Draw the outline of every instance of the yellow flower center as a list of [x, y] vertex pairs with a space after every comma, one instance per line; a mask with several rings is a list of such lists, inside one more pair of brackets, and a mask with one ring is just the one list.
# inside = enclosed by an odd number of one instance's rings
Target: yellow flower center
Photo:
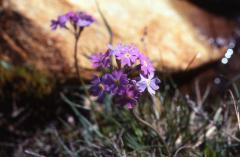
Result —
[[114, 81], [116, 85], [120, 85], [120, 81], [118, 80], [116, 80]]
[[103, 84], [101, 84], [103, 83], [99, 84], [99, 88], [102, 90], [106, 89], [105, 88]]
[[124, 56], [127, 58], [130, 58], [131, 57], [130, 53], [127, 52], [127, 54], [126, 52]]
[[146, 81], [148, 88], [150, 85], [151, 81], [152, 80], [148, 79]]

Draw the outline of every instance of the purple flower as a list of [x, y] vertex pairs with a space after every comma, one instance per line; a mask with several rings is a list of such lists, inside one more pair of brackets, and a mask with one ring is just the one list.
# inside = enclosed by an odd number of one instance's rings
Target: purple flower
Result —
[[60, 16], [58, 16], [57, 20], [52, 20], [51, 22], [51, 26], [52, 30], [53, 30], [57, 29], [58, 25], [60, 28], [64, 28], [66, 25], [67, 20], [68, 22], [68, 16], [64, 15]]
[[141, 54], [139, 58], [140, 60], [140, 61], [141, 70], [145, 76], [146, 75], [153, 73], [155, 70], [150, 60], [142, 54]]
[[127, 108], [131, 109], [135, 107], [137, 103], [137, 101], [139, 97], [140, 93], [139, 92], [133, 85], [129, 85], [125, 90], [122, 96], [116, 98], [119, 105], [120, 103], [123, 106], [127, 106]]
[[77, 16], [77, 12], [71, 12], [73, 11], [66, 13], [65, 15], [70, 23], [74, 25], [76, 25], [76, 24], [78, 21], [79, 17]]
[[113, 74], [107, 74], [107, 84], [109, 85], [111, 93], [114, 94], [122, 95], [128, 83], [128, 79], [127, 75], [123, 73], [123, 72], [119, 70], [119, 71], [116, 70], [111, 73]]
[[68, 16], [64, 15], [60, 16], [58, 18], [58, 25], [63, 28], [64, 26], [65, 28], [66, 23], [68, 20]]
[[102, 53], [97, 53], [99, 54], [95, 54], [90, 57], [91, 62], [93, 63], [93, 67], [96, 68], [105, 68], [110, 67], [110, 59], [107, 55]]
[[[102, 72], [102, 78], [95, 78], [92, 84], [94, 85], [91, 88], [93, 94], [101, 99], [107, 94], [112, 94], [114, 102], [121, 106], [127, 106], [127, 108], [131, 109], [135, 107], [140, 97], [146, 89], [152, 95], [154, 95], [159, 87], [160, 80], [156, 77], [154, 77], [154, 72], [155, 70], [151, 62], [147, 57], [140, 53], [136, 47], [132, 45], [127, 45], [119, 44], [113, 47], [109, 44], [108, 49], [104, 54], [102, 53], [96, 54], [91, 56], [91, 60], [95, 68], [101, 68]], [[112, 56], [114, 56], [113, 59], [115, 58], [118, 66], [111, 66]], [[139, 81], [135, 80], [137, 75], [141, 75]], [[116, 62], [113, 60], [114, 64]]]
[[126, 65], [130, 66], [134, 64], [138, 58], [140, 53], [138, 49], [135, 46], [131, 45], [126, 45], [118, 44], [114, 49], [113, 51], [112, 49], [112, 55], [115, 55], [118, 60], [120, 60], [122, 68], [123, 67]]
[[155, 77], [154, 79], [154, 73], [150, 73], [152, 74], [148, 75], [148, 78], [146, 78], [140, 74], [140, 76], [141, 80], [137, 82], [137, 86], [140, 92], [144, 92], [145, 90], [146, 88], [150, 94], [153, 95], [154, 95], [156, 90], [160, 88], [158, 87], [160, 86], [156, 85], [160, 83], [160, 80], [157, 78]]
[[106, 77], [105, 75], [102, 77], [94, 76], [96, 77], [92, 80], [91, 84], [90, 91], [93, 96], [97, 96], [99, 101], [103, 100], [104, 97], [107, 92], [108, 92], [109, 88], [105, 81], [106, 81]]
[[114, 48], [112, 45], [108, 45], [108, 49], [109, 55], [114, 55], [115, 56], [121, 52], [122, 51], [124, 51], [123, 47], [124, 49], [124, 45], [122, 44], [117, 44]]
[[67, 20], [66, 16], [59, 16], [57, 20], [52, 20], [51, 23], [51, 28], [52, 30], [56, 30], [58, 27], [58, 26], [62, 28], [65, 27]]
[[53, 20], [52, 19], [51, 24], [50, 26], [52, 30], [56, 30], [58, 26], [58, 20]]
[[77, 15], [78, 19], [76, 25], [80, 27], [85, 27], [89, 26], [94, 22], [96, 21], [92, 16], [84, 12], [78, 12]]
[[66, 26], [66, 23], [69, 21], [74, 27], [75, 28], [77, 26], [81, 28], [83, 28], [89, 26], [94, 22], [95, 22], [95, 19], [90, 15], [84, 12], [69, 12], [63, 15], [59, 16], [58, 16], [57, 20], [52, 20], [51, 22], [51, 26], [52, 30], [56, 30], [58, 27], [63, 28], [67, 27]]

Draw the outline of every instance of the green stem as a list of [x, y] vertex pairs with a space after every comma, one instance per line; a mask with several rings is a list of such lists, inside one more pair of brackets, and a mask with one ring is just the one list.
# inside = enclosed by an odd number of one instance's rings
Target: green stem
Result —
[[76, 72], [77, 77], [81, 84], [83, 85], [85, 94], [89, 97], [90, 96], [88, 90], [87, 91], [86, 86], [83, 80], [80, 75], [79, 67], [78, 52], [78, 45], [81, 34], [83, 30], [83, 28], [80, 28], [77, 32], [76, 30], [75, 37], [74, 52], [74, 64]]
[[78, 43], [80, 36], [77, 36], [76, 34], [75, 38], [74, 51], [74, 62], [76, 73], [77, 76], [80, 81], [79, 63], [78, 56], [78, 49], [77, 51], [78, 47]]

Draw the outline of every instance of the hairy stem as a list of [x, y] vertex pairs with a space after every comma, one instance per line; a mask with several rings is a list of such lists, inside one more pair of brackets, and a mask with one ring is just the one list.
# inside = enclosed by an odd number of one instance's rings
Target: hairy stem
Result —
[[76, 74], [79, 80], [80, 80], [79, 64], [78, 55], [78, 44], [82, 30], [79, 30], [79, 32], [75, 34], [75, 38], [74, 51], [74, 62]]
[[78, 45], [81, 34], [83, 30], [83, 28], [80, 28], [77, 32], [76, 30], [75, 37], [74, 52], [74, 64], [77, 77], [80, 82], [84, 87], [84, 91], [87, 96], [89, 96], [88, 89], [87, 91], [86, 86], [83, 80], [80, 75], [79, 67], [78, 52]]

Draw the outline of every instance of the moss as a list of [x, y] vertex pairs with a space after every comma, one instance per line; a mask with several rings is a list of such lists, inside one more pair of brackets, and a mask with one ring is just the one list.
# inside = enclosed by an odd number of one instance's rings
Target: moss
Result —
[[53, 89], [55, 85], [55, 80], [46, 73], [41, 72], [33, 67], [29, 67], [15, 66], [10, 63], [4, 61], [0, 61], [0, 88], [1, 88], [0, 92], [0, 96], [4, 96], [7, 92], [4, 90], [11, 90], [15, 93], [20, 93], [36, 97], [41, 97], [50, 93]]

